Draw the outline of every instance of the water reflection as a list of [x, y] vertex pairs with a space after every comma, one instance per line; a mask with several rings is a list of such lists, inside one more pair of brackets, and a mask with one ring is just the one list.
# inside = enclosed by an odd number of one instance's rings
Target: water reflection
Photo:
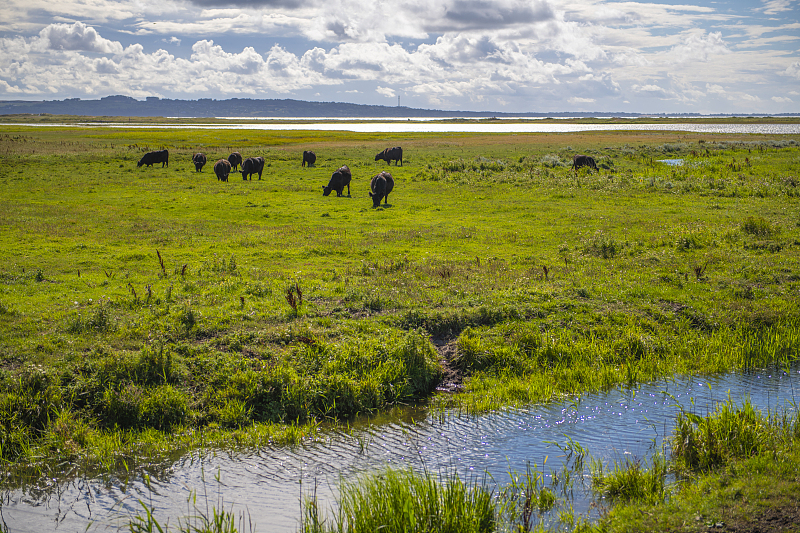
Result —
[[[747, 396], [758, 409], [784, 408], [800, 397], [800, 367], [795, 366], [789, 375], [779, 369], [711, 377], [677, 378], [641, 386], [637, 389], [617, 389], [601, 394], [589, 394], [567, 402], [504, 410], [480, 416], [451, 413], [436, 417], [423, 408], [406, 408], [360, 420], [350, 431], [330, 431], [323, 442], [291, 447], [267, 447], [255, 450], [189, 454], [172, 464], [150, 469], [150, 489], [140, 473], [127, 479], [113, 476], [57, 482], [5, 494], [1, 514], [13, 531], [83, 530], [89, 522], [94, 530], [114, 530], [127, 525], [130, 516], [141, 511], [139, 499], [153, 506], [158, 520], [175, 525], [178, 519], [189, 514], [187, 500], [195, 493], [199, 506], [223, 503], [228, 510], [247, 513], [260, 531], [296, 531], [299, 521], [301, 492], [308, 493], [314, 488], [325, 509], [332, 502], [339, 480], [386, 465], [425, 468], [433, 472], [455, 472], [474, 479], [482, 478], [485, 472], [502, 485], [508, 481], [508, 470], [524, 471], [528, 463], [543, 464], [547, 456], [547, 468], [559, 469], [565, 460], [561, 451], [552, 442], [565, 443], [569, 438], [583, 445], [593, 457], [609, 462], [628, 455], [639, 459], [662, 447], [664, 436], [670, 434], [678, 406], [704, 416], [730, 395], [738, 404]], [[587, 513], [590, 502], [586, 495], [575, 494], [574, 509]]]

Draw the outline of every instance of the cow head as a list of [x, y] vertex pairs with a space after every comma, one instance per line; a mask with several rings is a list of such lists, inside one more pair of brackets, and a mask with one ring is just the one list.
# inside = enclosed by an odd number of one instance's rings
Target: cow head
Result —
[[322, 185], [323, 192], [323, 196], [329, 196], [329, 195], [331, 192], [331, 187], [323, 186]]

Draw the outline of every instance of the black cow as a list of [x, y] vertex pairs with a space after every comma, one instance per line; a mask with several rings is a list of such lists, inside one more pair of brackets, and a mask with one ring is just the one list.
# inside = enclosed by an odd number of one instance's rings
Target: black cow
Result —
[[393, 189], [394, 185], [394, 181], [390, 173], [383, 171], [372, 178], [370, 186], [371, 190], [370, 195], [373, 201], [373, 207], [378, 207], [382, 198], [384, 199], [384, 205], [388, 204], [388, 195]]
[[348, 196], [350, 196], [350, 183], [352, 178], [350, 169], [346, 164], [332, 174], [332, 176], [327, 187], [323, 186], [323, 196], [328, 196], [332, 191], [336, 191], [338, 197], [343, 196], [343, 190], [345, 186], [347, 186], [348, 192]]
[[243, 177], [243, 180], [251, 180], [251, 176], [257, 172], [259, 176], [259, 180], [261, 180], [265, 161], [263, 157], [249, 157], [242, 162], [241, 167], [242, 168], [241, 173]]
[[233, 170], [237, 170], [237, 167], [241, 164], [243, 160], [242, 155], [238, 152], [232, 152], [227, 159], [231, 165]]
[[214, 171], [219, 181], [227, 182], [232, 167], [229, 161], [224, 159], [219, 159], [214, 165]]
[[573, 158], [573, 164], [572, 169], [576, 170], [582, 167], [588, 167], [598, 171], [598, 168], [593, 158], [589, 156], [583, 155], [575, 155]]
[[207, 163], [207, 159], [204, 153], [200, 153], [194, 154], [192, 159], [194, 164], [196, 168], [196, 172], [201, 172], [203, 167]]
[[375, 161], [385, 160], [389, 165], [393, 159], [397, 167], [398, 161], [401, 166], [402, 164], [402, 147], [394, 147], [392, 148], [388, 148], [381, 152], [375, 156]]
[[307, 163], [309, 167], [314, 165], [316, 160], [316, 156], [314, 152], [312, 151], [304, 151], [303, 154], [303, 159], [302, 166], [305, 167]]
[[147, 153], [139, 160], [137, 164], [137, 168], [143, 165], [152, 166], [153, 164], [162, 163], [162, 169], [166, 165], [168, 168], [168, 162], [169, 154], [168, 150], [163, 150], [159, 151], [152, 151]]

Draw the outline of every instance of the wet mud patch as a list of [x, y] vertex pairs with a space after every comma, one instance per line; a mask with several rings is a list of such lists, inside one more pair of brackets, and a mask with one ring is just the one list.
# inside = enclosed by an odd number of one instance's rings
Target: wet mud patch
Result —
[[463, 371], [459, 369], [455, 363], [457, 352], [457, 338], [449, 337], [431, 337], [431, 342], [437, 350], [438, 355], [443, 374], [442, 380], [437, 386], [435, 390], [439, 392], [452, 393], [463, 392], [463, 381], [464, 375]]
[[776, 533], [800, 530], [800, 501], [782, 502], [782, 505], [777, 505], [767, 509], [762, 515], [756, 516], [754, 520], [750, 520], [732, 519], [722, 523], [722, 528], [717, 529], [707, 528], [708, 531], [722, 531], [742, 533]]

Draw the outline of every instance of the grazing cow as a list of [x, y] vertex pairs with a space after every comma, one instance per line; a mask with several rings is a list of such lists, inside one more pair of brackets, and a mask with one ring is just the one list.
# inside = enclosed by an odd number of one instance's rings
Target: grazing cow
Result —
[[137, 164], [137, 168], [143, 165], [152, 166], [153, 164], [162, 163], [162, 169], [165, 165], [168, 166], [168, 159], [169, 155], [168, 150], [163, 150], [159, 151], [152, 151], [147, 153], [139, 160]]
[[582, 167], [588, 167], [599, 171], [594, 159], [592, 157], [584, 155], [575, 155], [573, 158], [573, 164], [572, 169], [576, 170]]
[[203, 167], [207, 163], [207, 159], [204, 153], [200, 153], [194, 154], [192, 159], [194, 164], [196, 168], [196, 172], [201, 172]]
[[242, 168], [241, 173], [243, 177], [243, 180], [251, 180], [251, 176], [257, 172], [259, 176], [259, 180], [261, 180], [264, 165], [265, 161], [263, 157], [249, 157], [242, 162], [241, 167]]
[[402, 164], [402, 147], [394, 147], [392, 148], [388, 148], [381, 152], [375, 156], [375, 161], [385, 160], [389, 165], [393, 159], [397, 167], [398, 161], [401, 166]]
[[348, 166], [344, 165], [332, 174], [332, 176], [327, 187], [323, 186], [323, 196], [328, 196], [332, 191], [336, 191], [338, 197], [343, 196], [343, 192], [344, 186], [347, 186], [348, 192], [348, 196], [350, 196], [350, 192], [351, 172]]
[[370, 186], [371, 190], [370, 195], [373, 201], [373, 207], [378, 207], [382, 198], [384, 199], [384, 205], [388, 204], [388, 195], [393, 189], [394, 185], [394, 181], [390, 173], [383, 171], [372, 178]]
[[214, 165], [214, 171], [219, 181], [227, 182], [232, 167], [229, 161], [224, 159], [219, 159]]
[[231, 165], [233, 170], [237, 170], [237, 167], [241, 164], [243, 160], [242, 155], [238, 152], [232, 152], [227, 159]]
[[303, 154], [303, 159], [302, 166], [305, 167], [307, 163], [309, 167], [314, 165], [316, 160], [316, 156], [314, 152], [312, 151], [304, 151]]

